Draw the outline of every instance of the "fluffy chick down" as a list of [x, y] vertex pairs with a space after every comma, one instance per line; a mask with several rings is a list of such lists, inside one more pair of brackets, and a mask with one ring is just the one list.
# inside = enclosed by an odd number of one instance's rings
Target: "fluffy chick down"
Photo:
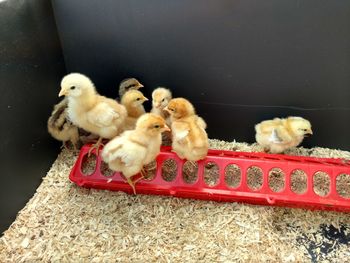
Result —
[[124, 130], [130, 130], [135, 128], [136, 122], [138, 118], [142, 115], [146, 113], [146, 112], [144, 108], [143, 103], [148, 100], [140, 91], [136, 90], [128, 90], [124, 95], [121, 100], [121, 104], [124, 105], [127, 111], [127, 117], [124, 126]]
[[190, 161], [197, 161], [205, 158], [208, 152], [209, 145], [208, 140], [207, 134], [205, 130], [207, 126], [205, 122], [202, 118], [195, 114], [195, 110], [192, 104], [187, 100], [183, 98], [175, 98], [170, 101], [168, 105], [165, 109], [170, 113], [171, 117], [172, 145], [173, 151], [182, 159], [186, 159]]
[[136, 127], [134, 130], [126, 131], [106, 144], [102, 152], [102, 158], [108, 165], [111, 170], [121, 172], [135, 191], [131, 178], [133, 176], [139, 173], [143, 168], [143, 166], [152, 162], [160, 152], [161, 140], [161, 133], [169, 129], [165, 122], [165, 120], [159, 116], [151, 113], [146, 113], [137, 120]]
[[61, 89], [59, 96], [65, 95], [68, 99], [68, 115], [70, 120], [77, 126], [87, 131], [107, 139], [111, 139], [119, 134], [127, 116], [126, 108], [112, 99], [107, 98], [98, 94], [92, 81], [87, 77], [78, 73], [71, 73], [63, 78], [61, 84]]
[[152, 108], [151, 112], [160, 116], [166, 120], [168, 125], [172, 125], [170, 123], [170, 115], [165, 109], [169, 102], [172, 98], [172, 94], [170, 90], [163, 87], [157, 87], [152, 93]]
[[132, 90], [137, 90], [143, 87], [145, 87], [135, 78], [128, 78], [123, 80], [122, 80], [119, 86], [119, 98], [121, 99], [127, 91]]
[[303, 118], [299, 117], [289, 117], [287, 118], [276, 118], [272, 120], [267, 120], [260, 123], [255, 126], [256, 135], [256, 139], [257, 143], [264, 147], [265, 151], [272, 153], [282, 153], [286, 150], [290, 148], [298, 146], [303, 140], [305, 136], [312, 135], [311, 123], [307, 120]]
[[[152, 108], [151, 112], [160, 116], [165, 119], [167, 124], [169, 127], [171, 126], [170, 115], [165, 109], [169, 102], [172, 98], [172, 94], [170, 90], [166, 88], [162, 87], [157, 87], [152, 93]], [[171, 133], [172, 132], [165, 132], [163, 133], [162, 134], [162, 145], [170, 146], [172, 144]]]
[[78, 147], [79, 138], [79, 134], [78, 127], [73, 124], [68, 118], [67, 108], [68, 108], [68, 99], [63, 99], [62, 101], [55, 105], [51, 115], [48, 120], [47, 125], [48, 131], [51, 135], [51, 136], [57, 140], [62, 141], [64, 146], [66, 142], [71, 142], [74, 148]]

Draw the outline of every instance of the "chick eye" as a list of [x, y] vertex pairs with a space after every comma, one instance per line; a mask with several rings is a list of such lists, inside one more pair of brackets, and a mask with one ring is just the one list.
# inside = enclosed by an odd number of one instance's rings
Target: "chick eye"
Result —
[[73, 90], [75, 89], [75, 86], [71, 86], [70, 89]]
[[165, 100], [165, 98], [163, 98], [162, 101], [163, 103]]
[[155, 126], [153, 127], [157, 129], [161, 127], [159, 125], [155, 125]]
[[138, 101], [139, 101], [142, 99], [140, 98], [135, 99]]

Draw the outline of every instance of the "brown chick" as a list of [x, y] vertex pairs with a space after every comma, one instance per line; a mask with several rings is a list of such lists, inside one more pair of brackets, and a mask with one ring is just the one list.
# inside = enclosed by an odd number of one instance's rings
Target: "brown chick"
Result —
[[139, 91], [137, 90], [128, 90], [124, 95], [121, 100], [121, 104], [124, 105], [127, 111], [128, 115], [126, 119], [126, 121], [123, 128], [125, 130], [130, 130], [135, 128], [136, 122], [139, 117], [144, 114], [145, 114], [145, 110], [143, 104], [144, 102], [149, 100]]
[[144, 87], [137, 79], [133, 78], [129, 78], [122, 80], [119, 86], [119, 98], [121, 99], [127, 91], [132, 90], [137, 90], [143, 87]]
[[143, 166], [144, 166], [152, 162], [160, 152], [161, 140], [161, 132], [169, 130], [169, 129], [165, 122], [165, 120], [159, 116], [151, 113], [146, 113], [137, 120], [136, 127], [134, 130], [126, 131], [106, 144], [102, 152], [102, 158], [109, 166], [110, 170], [121, 172], [127, 180], [136, 195], [135, 184], [131, 178], [140, 172], [143, 174]]
[[[171, 126], [170, 118], [170, 114], [165, 110], [164, 109], [172, 98], [172, 95], [170, 90], [163, 87], [157, 87], [152, 93], [152, 108], [151, 112], [160, 116], [164, 118], [165, 119], [168, 126]], [[162, 145], [170, 146], [172, 144], [171, 133], [172, 132], [165, 132], [163, 133], [162, 134]]]
[[127, 116], [127, 112], [125, 107], [114, 100], [105, 97], [98, 94], [92, 81], [87, 77], [78, 73], [71, 73], [64, 77], [61, 82], [61, 89], [59, 96], [65, 95], [68, 99], [68, 115], [73, 124], [87, 131], [99, 136], [99, 138], [95, 145], [91, 148], [89, 154], [95, 147], [97, 152], [103, 138], [107, 139], [111, 139], [119, 134]]
[[276, 118], [272, 120], [267, 120], [260, 123], [255, 126], [256, 134], [256, 140], [259, 145], [263, 146], [265, 151], [272, 153], [282, 153], [289, 148], [298, 146], [303, 140], [305, 136], [313, 134], [311, 127], [311, 125], [309, 121], [300, 117], [289, 117], [284, 119]]
[[190, 161], [197, 161], [205, 158], [207, 154], [209, 145], [208, 141], [208, 137], [206, 131], [206, 124], [203, 119], [196, 115], [193, 105], [187, 100], [183, 98], [176, 98], [171, 100], [165, 109], [169, 112], [171, 116], [172, 146], [174, 152], [182, 159], [186, 159]]
[[48, 120], [47, 125], [48, 131], [51, 135], [55, 139], [63, 142], [63, 147], [67, 148], [66, 142], [70, 141], [74, 149], [76, 150], [78, 146], [79, 138], [79, 134], [78, 127], [73, 124], [68, 118], [67, 108], [68, 108], [68, 99], [63, 99], [62, 101], [55, 105], [51, 115]]

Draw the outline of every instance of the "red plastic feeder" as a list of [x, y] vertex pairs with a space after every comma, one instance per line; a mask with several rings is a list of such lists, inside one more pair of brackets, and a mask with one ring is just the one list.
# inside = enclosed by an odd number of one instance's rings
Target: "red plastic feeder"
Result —
[[[204, 160], [198, 162], [198, 169], [197, 180], [192, 184], [185, 181], [182, 175], [182, 171], [185, 161], [178, 158], [176, 154], [172, 152], [170, 147], [162, 147], [161, 152], [156, 159], [157, 165], [155, 177], [150, 180], [141, 180], [136, 183], [137, 194], [168, 195], [179, 197], [218, 201], [241, 202], [263, 205], [270, 205], [296, 207], [327, 210], [333, 210], [345, 212], [350, 211], [350, 196], [343, 197], [338, 192], [338, 179], [343, 176], [350, 176], [350, 165], [349, 161], [341, 159], [319, 158], [258, 153], [238, 152], [219, 150], [209, 150], [208, 155]], [[101, 173], [101, 155], [97, 156], [95, 170], [91, 175], [86, 175], [81, 171], [84, 158], [88, 153], [91, 145], [84, 145], [81, 150], [78, 158], [70, 174], [70, 180], [80, 186], [92, 188], [121, 191], [132, 193], [132, 189], [120, 174], [116, 173], [108, 177]], [[204, 176], [205, 167], [209, 161], [217, 164], [219, 177], [216, 185], [212, 186], [207, 185]], [[176, 178], [172, 181], [165, 181], [162, 175], [162, 163], [168, 159], [173, 159], [177, 164]], [[240, 169], [240, 181], [237, 187], [232, 187], [227, 184], [225, 172], [229, 165], [234, 165]], [[301, 193], [296, 193], [292, 185], [292, 173], [302, 170], [306, 175], [305, 192]], [[278, 192], [270, 186], [270, 173], [277, 168], [284, 173], [284, 185]], [[315, 176], [320, 173], [328, 175], [328, 190], [321, 195], [314, 188]], [[252, 166], [261, 171], [260, 177], [261, 181], [260, 188], [256, 189], [249, 185], [249, 170]], [[346, 191], [350, 193], [349, 184], [345, 184]]]

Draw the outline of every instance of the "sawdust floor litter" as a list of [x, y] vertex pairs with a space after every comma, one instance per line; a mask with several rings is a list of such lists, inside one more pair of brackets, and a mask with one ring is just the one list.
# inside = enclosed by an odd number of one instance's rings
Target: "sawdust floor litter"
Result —
[[[350, 214], [343, 213], [247, 205], [235, 203], [223, 203], [156, 196], [138, 195], [134, 196], [123, 193], [81, 188], [68, 181], [68, 175], [78, 154], [64, 150], [58, 157], [34, 196], [19, 213], [15, 221], [0, 239], [0, 262], [268, 262], [350, 262]], [[291, 150], [288, 154], [327, 157], [339, 157], [350, 159], [350, 152], [320, 148], [307, 149], [300, 148]], [[230, 143], [211, 139], [211, 148], [244, 151], [261, 151], [260, 146], [234, 142]], [[226, 168], [225, 182], [235, 187], [240, 176], [239, 168], [233, 165]], [[283, 189], [283, 174], [279, 170], [270, 172], [271, 183], [275, 190]], [[254, 167], [251, 172], [251, 187], [258, 187], [260, 183], [260, 171]], [[209, 170], [206, 180], [209, 185], [216, 182], [210, 175], [216, 173], [215, 164], [210, 164], [205, 168]], [[161, 168], [168, 174], [166, 178], [174, 176], [171, 170], [173, 163]], [[302, 176], [293, 186], [295, 191], [302, 190], [303, 181]], [[339, 187], [340, 191], [349, 194], [349, 181]], [[322, 174], [316, 180], [321, 186], [327, 183]], [[197, 168], [188, 163], [188, 170], [192, 171]], [[318, 192], [323, 195], [326, 191], [319, 186]], [[190, 175], [185, 175], [187, 180], [194, 180]], [[106, 167], [106, 176], [111, 175]]]

